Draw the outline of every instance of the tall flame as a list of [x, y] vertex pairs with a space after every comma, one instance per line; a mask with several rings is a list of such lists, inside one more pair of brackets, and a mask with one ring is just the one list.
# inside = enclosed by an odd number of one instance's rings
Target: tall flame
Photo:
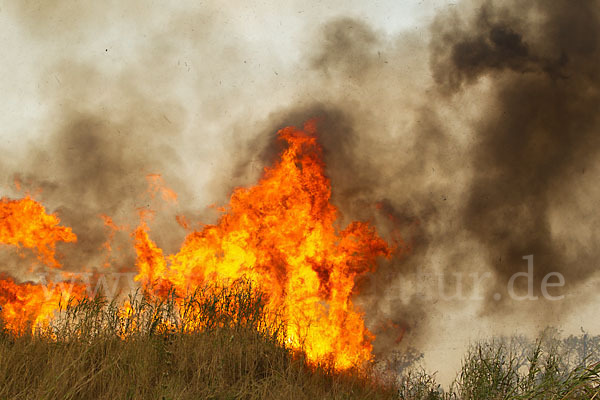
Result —
[[[378, 257], [390, 257], [394, 250], [365, 222], [353, 222], [342, 229], [337, 221], [338, 211], [330, 202], [331, 192], [329, 179], [325, 175], [321, 149], [317, 141], [316, 121], [308, 121], [302, 129], [288, 127], [278, 131], [278, 138], [285, 146], [279, 161], [265, 171], [257, 185], [249, 188], [238, 188], [233, 192], [229, 205], [217, 223], [189, 234], [176, 254], [168, 255], [151, 239], [147, 213], [142, 213], [140, 224], [132, 234], [136, 253], [137, 280], [148, 290], [163, 296], [172, 288], [181, 295], [207, 284], [244, 277], [258, 284], [268, 297], [267, 309], [283, 313], [286, 341], [290, 347], [303, 350], [311, 362], [326, 362], [338, 369], [359, 365], [372, 358], [372, 335], [365, 325], [362, 313], [351, 301], [357, 278], [375, 268]], [[55, 241], [74, 242], [76, 238], [69, 228], [60, 227], [57, 216], [46, 214], [43, 207], [29, 198], [18, 201], [2, 200], [0, 212], [0, 242], [36, 249], [51, 266], [59, 266], [54, 256]], [[10, 319], [15, 327], [23, 320], [46, 321], [57, 306], [56, 297], [63, 294], [57, 285], [18, 285], [6, 278], [0, 281], [0, 300], [6, 305], [2, 317]], [[158, 174], [148, 177], [153, 195], [159, 193], [168, 201], [176, 199], [175, 193], [166, 188]], [[40, 293], [46, 295], [46, 302], [31, 304], [41, 300]], [[77, 285], [75, 297], [83, 293]]]
[[278, 138], [287, 144], [279, 162], [267, 169], [257, 185], [250, 188], [238, 188], [233, 192], [227, 213], [222, 216], [216, 225], [210, 225], [188, 235], [178, 253], [165, 257], [161, 249], [149, 238], [147, 225], [144, 221], [135, 232], [135, 243], [139, 273], [136, 278], [148, 287], [162, 288], [173, 287], [182, 292], [214, 280], [233, 279], [245, 276], [260, 284], [269, 296], [269, 305], [283, 311], [289, 346], [304, 349], [310, 361], [326, 361], [341, 369], [359, 364], [371, 358], [373, 336], [366, 328], [361, 314], [352, 303], [351, 298], [357, 277], [375, 268], [377, 257], [391, 255], [392, 250], [367, 223], [354, 222], [340, 232], [336, 227], [337, 210], [330, 202], [330, 181], [326, 176], [316, 135], [315, 122], [310, 120], [301, 131], [291, 126], [278, 131]]

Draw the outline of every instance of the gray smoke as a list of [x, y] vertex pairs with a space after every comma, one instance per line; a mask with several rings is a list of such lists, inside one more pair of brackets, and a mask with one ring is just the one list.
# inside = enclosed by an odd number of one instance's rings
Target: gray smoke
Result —
[[431, 67], [438, 87], [449, 96], [468, 89], [475, 82], [487, 79], [494, 90], [490, 106], [473, 124], [475, 134], [472, 152], [473, 175], [463, 211], [464, 227], [485, 246], [488, 259], [500, 281], [506, 281], [514, 273], [523, 269], [522, 255], [533, 254], [535, 258], [535, 288], [547, 273], [556, 271], [564, 274], [569, 290], [583, 282], [596, 270], [597, 246], [587, 243], [568, 242], [556, 234], [556, 225], [563, 223], [564, 229], [576, 232], [583, 228], [597, 227], [594, 216], [580, 225], [579, 221], [555, 221], [561, 218], [561, 211], [579, 207], [572, 195], [574, 183], [586, 178], [596, 163], [599, 147], [597, 135], [600, 79], [597, 73], [597, 66], [600, 59], [600, 27], [597, 2], [538, 1], [495, 4], [489, 1], [464, 22], [456, 13], [439, 17], [433, 26], [433, 39], [431, 43]]
[[[355, 19], [341, 18], [325, 24], [307, 54], [315, 89], [313, 100], [273, 114], [262, 131], [272, 134], [276, 129], [314, 117], [319, 117], [328, 172], [333, 184], [334, 201], [348, 218], [372, 220], [384, 234], [390, 230], [388, 215], [400, 229], [411, 252], [390, 263], [382, 263], [377, 273], [359, 283], [361, 299], [384, 350], [399, 331], [413, 331], [412, 342], [418, 345], [427, 340], [432, 309], [445, 309], [417, 289], [412, 295], [400, 294], [407, 286], [436, 285], [441, 278], [452, 292], [456, 274], [492, 272], [492, 283], [485, 288], [480, 315], [532, 313], [531, 307], [507, 301], [506, 290], [510, 277], [527, 269], [523, 256], [534, 255], [533, 295], [539, 296], [543, 278], [551, 271], [564, 275], [566, 287], [554, 290], [553, 295], [573, 293], [596, 272], [598, 219], [593, 212], [599, 194], [593, 183], [599, 147], [597, 138], [600, 83], [597, 69], [600, 53], [598, 3], [575, 4], [566, 1], [540, 2], [486, 2], [482, 7], [467, 2], [439, 14], [431, 26], [429, 42], [411, 33], [392, 38]], [[549, 324], [570, 301], [554, 303], [541, 300], [532, 310]], [[527, 279], [515, 280], [519, 294], [527, 292]], [[462, 281], [464, 290], [474, 289], [473, 283]], [[493, 293], [501, 294], [503, 301], [494, 298]], [[276, 153], [266, 145], [268, 156]]]

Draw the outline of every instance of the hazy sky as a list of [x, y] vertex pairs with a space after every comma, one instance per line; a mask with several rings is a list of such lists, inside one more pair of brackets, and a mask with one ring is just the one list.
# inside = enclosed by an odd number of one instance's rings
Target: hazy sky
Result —
[[[0, 147], [11, 155], [49, 132], [57, 114], [70, 107], [69, 102], [99, 108], [115, 100], [114, 88], [132, 85], [120, 91], [140, 91], [141, 95], [156, 100], [156, 93], [183, 108], [181, 132], [194, 142], [182, 149], [189, 173], [200, 190], [220, 154], [220, 147], [230, 135], [231, 125], [243, 120], [259, 119], [287, 104], [292, 104], [303, 94], [299, 77], [307, 67], [305, 56], [323, 24], [334, 18], [347, 16], [362, 19], [382, 34], [392, 36], [404, 31], [412, 31], [426, 37], [428, 21], [440, 7], [447, 7], [448, 2], [435, 0], [405, 1], [252, 2], [238, 1], [205, 2], [181, 1], [168, 3], [139, 1], [75, 2], [58, 0], [46, 2], [28, 1], [8, 2], [0, 6], [0, 45], [3, 50], [0, 78], [3, 111], [0, 115]], [[83, 102], [78, 98], [87, 83], [93, 93]], [[82, 76], [91, 71], [92, 77], [79, 77], [72, 69], [77, 69]]]
[[[0, 9], [0, 45], [3, 50], [0, 79], [0, 90], [2, 94], [2, 111], [0, 118], [3, 145], [16, 146], [40, 128], [36, 123], [48, 110], [48, 99], [45, 92], [50, 85], [54, 89], [61, 86], [60, 75], [52, 72], [58, 62], [85, 62], [100, 68], [104, 74], [114, 78], [121, 71], [137, 64], [140, 50], [145, 47], [152, 47], [155, 35], [167, 34], [173, 24], [187, 16], [199, 15], [198, 19], [187, 21], [189, 31], [200, 31], [210, 25], [212, 32], [203, 39], [207, 42], [214, 41], [217, 34], [219, 42], [244, 44], [237, 60], [223, 60], [223, 54], [206, 54], [199, 60], [194, 58], [194, 44], [182, 43], [180, 48], [170, 49], [169, 62], [182, 68], [174, 70], [172, 79], [180, 86], [192, 85], [199, 78], [193, 74], [211, 67], [213, 82], [225, 81], [229, 71], [237, 71], [241, 74], [249, 72], [235, 62], [244, 59], [263, 70], [261, 75], [256, 67], [251, 70], [252, 79], [243, 83], [249, 91], [260, 88], [260, 79], [274, 79], [273, 70], [282, 73], [293, 70], [300, 62], [302, 47], [321, 24], [334, 17], [343, 16], [359, 17], [378, 29], [391, 34], [410, 29], [426, 31], [426, 22], [437, 10], [451, 2], [427, 0], [391, 1], [359, 1], [287, 2], [267, 1], [235, 2], [231, 1], [211, 2], [182, 1], [176, 2], [128, 2], [126, 7], [117, 2], [102, 2], [102, 6], [87, 2], [50, 1], [41, 7], [34, 1], [4, 3]], [[207, 43], [196, 43], [199, 49], [205, 48]], [[146, 65], [150, 69], [156, 66]]]

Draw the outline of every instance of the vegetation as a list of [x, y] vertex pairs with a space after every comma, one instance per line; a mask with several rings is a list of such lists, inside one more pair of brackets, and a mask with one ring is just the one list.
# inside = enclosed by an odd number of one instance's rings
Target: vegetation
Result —
[[555, 331], [547, 331], [534, 343], [522, 337], [504, 338], [473, 345], [464, 358], [462, 368], [453, 384], [445, 391], [435, 380], [435, 376], [418, 369], [405, 369], [385, 374], [376, 369], [336, 372], [324, 365], [308, 365], [302, 354], [286, 348], [278, 319], [265, 311], [263, 295], [248, 282], [241, 279], [230, 285], [208, 287], [180, 300], [173, 293], [159, 299], [146, 293], [129, 297], [125, 307], [100, 297], [67, 305], [57, 320], [32, 334], [30, 329], [18, 336], [0, 331], [0, 399], [312, 399], [404, 399], [408, 400], [557, 399], [600, 399], [600, 366], [597, 362], [600, 350], [600, 338], [585, 336], [560, 339]]
[[444, 392], [433, 376], [418, 370], [405, 372], [400, 380], [399, 389], [400, 398], [415, 400], [448, 400], [452, 399], [469, 400], [523, 400], [527, 399], [546, 400], [580, 400], [600, 399], [600, 365], [598, 361], [600, 337], [589, 337], [586, 333], [580, 337], [571, 336], [565, 339], [560, 339], [557, 331], [547, 329], [536, 342], [532, 342], [524, 337], [502, 338], [475, 344], [470, 348], [463, 360], [461, 369], [457, 377], [448, 390]]
[[392, 398], [394, 390], [382, 388], [357, 371], [337, 374], [326, 366], [308, 366], [301, 354], [292, 352], [282, 344], [280, 324], [264, 310], [263, 295], [244, 279], [227, 286], [212, 286], [196, 292], [182, 300], [171, 293], [165, 300], [145, 294], [129, 297], [125, 309], [100, 297], [66, 305], [62, 314], [53, 324], [31, 334], [29, 330], [19, 337], [5, 332], [0, 336], [0, 399], [287, 399], [369, 399]]

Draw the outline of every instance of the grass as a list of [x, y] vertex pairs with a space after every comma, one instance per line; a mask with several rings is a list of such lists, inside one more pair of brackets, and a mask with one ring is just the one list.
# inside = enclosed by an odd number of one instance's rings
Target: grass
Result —
[[274, 315], [266, 312], [263, 294], [243, 279], [228, 285], [207, 287], [181, 299], [173, 293], [159, 298], [146, 293], [129, 296], [126, 307], [99, 297], [65, 305], [63, 312], [53, 323], [31, 333], [16, 336], [0, 329], [0, 399], [312, 399], [498, 400], [545, 399], [600, 399], [600, 366], [597, 362], [600, 351], [600, 338], [587, 336], [559, 339], [556, 332], [547, 332], [535, 343], [518, 337], [474, 344], [464, 357], [461, 370], [450, 387], [444, 391], [432, 375], [420, 369], [397, 371], [355, 370], [336, 372], [324, 365], [309, 365], [301, 353], [290, 350], [284, 345], [282, 325]]
[[352, 371], [338, 374], [325, 366], [309, 366], [300, 352], [294, 352], [283, 345], [281, 327], [276, 318], [265, 312], [263, 295], [248, 282], [241, 280], [229, 285], [207, 287], [183, 299], [171, 294], [163, 299], [144, 294], [129, 297], [126, 313], [116, 302], [108, 302], [100, 297], [67, 305], [56, 321], [33, 334], [14, 336], [4, 331], [0, 336], [0, 399], [293, 399], [394, 399], [394, 391], [365, 378], [364, 372]]
[[[590, 341], [583, 335], [584, 355], [578, 345], [583, 342], [572, 336], [561, 340], [556, 333], [546, 330], [538, 340], [532, 343], [522, 337], [504, 338], [473, 344], [464, 357], [460, 371], [448, 390], [444, 391], [436, 382], [434, 377], [422, 371], [409, 371], [401, 377], [399, 387], [399, 398], [409, 400], [524, 400], [528, 399], [545, 400], [581, 400], [600, 399], [600, 364], [596, 358], [599, 350], [597, 339]], [[579, 353], [579, 357], [574, 357], [574, 352]]]

